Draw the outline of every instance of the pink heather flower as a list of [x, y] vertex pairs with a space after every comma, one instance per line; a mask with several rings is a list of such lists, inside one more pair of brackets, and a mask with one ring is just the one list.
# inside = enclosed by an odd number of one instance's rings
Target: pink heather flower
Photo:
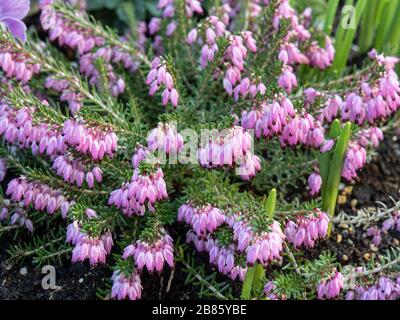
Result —
[[334, 147], [335, 141], [332, 139], [328, 140], [326, 140], [322, 145], [320, 148], [320, 152], [323, 153], [329, 152], [331, 149], [332, 151], [333, 145]]
[[[5, 49], [4, 47], [0, 53], [0, 67], [3, 71], [5, 76], [9, 78], [13, 77], [17, 80], [24, 84], [28, 83], [32, 76], [40, 72], [41, 64], [33, 63], [32, 59], [27, 52], [22, 52], [18, 49], [15, 48], [15, 43], [7, 43]], [[0, 24], [2, 23], [0, 19]]]
[[186, 4], [185, 9], [187, 18], [188, 17], [192, 17], [194, 13], [201, 14], [203, 14], [203, 10], [201, 6], [201, 1], [203, 0], [185, 0]]
[[294, 73], [293, 74], [293, 70], [290, 66], [286, 66], [283, 70], [281, 75], [278, 80], [278, 85], [282, 88], [289, 94], [292, 92], [293, 88], [297, 87], [298, 83], [297, 84], [297, 79]]
[[94, 167], [91, 171], [85, 172], [86, 166], [77, 160], [72, 159], [66, 155], [60, 155], [54, 159], [52, 167], [56, 172], [59, 176], [63, 177], [65, 182], [74, 183], [79, 187], [82, 187], [84, 181], [86, 181], [88, 188], [94, 188], [94, 182], [101, 183], [102, 181], [102, 171], [99, 167]]
[[130, 183], [125, 183], [121, 188], [111, 192], [108, 202], [109, 205], [113, 205], [122, 210], [125, 215], [130, 216], [133, 214], [144, 215], [146, 209], [145, 205], [147, 204], [149, 210], [154, 212], [154, 205], [156, 201], [159, 201], [168, 197], [166, 186], [161, 168], [157, 168], [155, 172], [145, 172], [141, 173], [137, 167], [134, 171], [132, 179]]
[[2, 207], [0, 211], [0, 221], [3, 221], [7, 219], [8, 215], [9, 211], [8, 213], [8, 208], [6, 207]]
[[[240, 126], [233, 126], [235, 127], [225, 129], [219, 132], [210, 132], [210, 141], [201, 146], [198, 151], [198, 159], [201, 166], [211, 168], [215, 167], [240, 165], [248, 154], [251, 153], [252, 143], [252, 136]], [[258, 167], [259, 163], [248, 163], [249, 166]], [[251, 172], [255, 170], [250, 170]]]
[[95, 218], [97, 218], [97, 214], [93, 209], [87, 208], [85, 212], [86, 216], [90, 219]]
[[170, 23], [169, 23], [167, 27], [166, 32], [167, 37], [171, 37], [174, 33], [177, 27], [177, 23], [174, 21]]
[[309, 60], [311, 65], [318, 68], [322, 70], [327, 68], [332, 64], [334, 57], [334, 48], [331, 43], [330, 39], [326, 36], [326, 45], [325, 49], [322, 48], [318, 46], [317, 42], [313, 41], [311, 45], [306, 54]]
[[146, 147], [145, 149], [143, 146], [139, 145], [135, 150], [135, 152], [133, 156], [132, 157], [132, 165], [134, 169], [138, 168], [140, 162], [146, 159], [149, 153], [149, 152]]
[[26, 27], [22, 20], [28, 13], [30, 8], [30, 0], [16, 0], [8, 1], [10, 0], [5, 0], [0, 2], [0, 24], [4, 24], [9, 30], [14, 37], [24, 42], [25, 42], [26, 38]]
[[206, 233], [211, 233], [215, 230], [221, 225], [225, 222], [225, 216], [222, 211], [209, 205], [198, 207], [193, 206], [189, 203], [181, 205], [178, 211], [178, 221], [184, 221], [191, 226], [198, 236], [202, 235]]
[[247, 181], [256, 176], [256, 172], [261, 171], [261, 161], [259, 157], [255, 155], [251, 155], [251, 153], [247, 153], [247, 154], [242, 161], [238, 169], [239, 174], [243, 180]]
[[7, 162], [5, 158], [0, 158], [0, 181], [1, 183], [4, 179], [7, 173]]
[[161, 272], [165, 262], [172, 268], [174, 264], [173, 257], [173, 239], [163, 231], [164, 234], [161, 238], [155, 241], [150, 243], [146, 241], [138, 240], [136, 243], [125, 248], [123, 255], [123, 258], [126, 259], [130, 256], [133, 256], [135, 262], [138, 270], [142, 270], [145, 266], [149, 272], [158, 271], [156, 272]]
[[233, 280], [239, 277], [239, 281], [244, 281], [245, 274], [247, 271], [247, 267], [243, 267], [237, 264], [235, 260], [235, 246], [236, 245], [232, 244], [228, 247], [221, 246], [218, 241], [211, 238], [209, 238], [206, 243], [205, 247], [209, 254], [209, 262], [217, 267], [218, 271], [223, 275], [227, 275]]
[[343, 282], [343, 277], [341, 273], [335, 270], [333, 276], [331, 276], [327, 279], [320, 282], [317, 287], [317, 293], [318, 299], [322, 299], [325, 297], [328, 299], [332, 299], [338, 296], [340, 292], [344, 285]]
[[335, 96], [327, 100], [326, 104], [322, 111], [321, 117], [322, 115], [322, 117], [321, 121], [325, 121], [332, 122], [334, 118], [336, 118], [343, 102], [341, 97], [337, 95], [335, 95]]
[[281, 136], [279, 138], [280, 143], [284, 147], [288, 145], [291, 146], [295, 146], [299, 144], [303, 144], [315, 148], [319, 148], [323, 144], [324, 140], [324, 130], [320, 123], [313, 118], [310, 114], [306, 114], [302, 117], [296, 117], [291, 119], [283, 128]]
[[310, 192], [311, 196], [313, 196], [317, 195], [320, 191], [321, 186], [322, 184], [322, 180], [321, 176], [317, 173], [316, 174], [315, 172], [311, 174], [308, 179], [308, 183], [311, 190]]
[[119, 269], [112, 274], [113, 285], [111, 291], [111, 298], [114, 299], [123, 300], [127, 298], [131, 300], [137, 300], [141, 298], [142, 290], [143, 289], [141, 283], [140, 275], [134, 272], [127, 278], [124, 273], [122, 273]]
[[150, 21], [148, 27], [150, 36], [155, 34], [160, 30], [161, 26], [161, 19], [157, 18], [152, 18]]
[[221, 246], [218, 241], [213, 239], [210, 234], [204, 235], [195, 235], [197, 234], [190, 229], [187, 234], [186, 241], [188, 243], [193, 243], [195, 247], [198, 252], [208, 252], [209, 256], [209, 260], [211, 264], [217, 267], [218, 271], [224, 275], [229, 276], [233, 280], [238, 279], [243, 282], [248, 268], [236, 263], [234, 255], [235, 250], [237, 249], [235, 244], [233, 244], [228, 247]]
[[173, 154], [178, 154], [183, 147], [183, 139], [181, 135], [177, 131], [175, 126], [167, 123], [163, 124], [164, 123], [159, 123], [157, 127], [151, 131], [147, 139], [148, 145], [148, 150], [152, 152], [156, 151], [156, 150], [160, 151], [164, 151], [167, 155], [172, 153]]
[[382, 140], [384, 139], [383, 133], [380, 128], [376, 127], [372, 127], [367, 129], [362, 130], [357, 134], [358, 138], [358, 142], [361, 146], [366, 147], [370, 145], [375, 148], [377, 148]]
[[357, 170], [361, 169], [366, 163], [366, 152], [365, 148], [361, 146], [356, 142], [350, 142], [350, 144], [346, 153], [346, 154], [342, 171], [342, 177], [349, 181], [357, 177]]
[[396, 230], [400, 232], [400, 213], [399, 211], [395, 211], [393, 212], [392, 212], [389, 218], [383, 222], [382, 229], [382, 231], [387, 232], [388, 230], [396, 228]]
[[53, 76], [49, 76], [45, 79], [44, 88], [52, 89], [61, 93], [60, 100], [63, 101], [67, 101], [71, 114], [74, 115], [79, 111], [82, 106], [82, 102], [83, 98], [82, 94], [75, 92], [68, 81], [69, 80], [62, 80], [51, 77]]
[[[77, 51], [79, 59], [79, 71], [89, 79], [89, 84], [96, 85], [99, 89], [102, 83], [99, 72], [95, 66], [95, 60], [101, 58], [105, 63], [109, 87], [107, 88], [113, 96], [117, 96], [125, 90], [125, 84], [123, 79], [117, 76], [114, 70], [114, 64], [120, 64], [127, 70], [134, 73], [139, 67], [140, 63], [137, 57], [133, 56], [121, 46], [117, 45], [111, 46], [105, 43], [105, 39], [101, 36], [95, 36], [96, 32], [89, 27], [85, 27], [72, 21], [56, 9], [53, 5], [53, 1], [41, 1], [39, 4], [41, 11], [40, 21], [44, 30], [49, 30], [49, 39], [52, 41], [58, 40], [60, 46], [65, 47], [65, 46]], [[80, 94], [75, 92], [68, 92], [64, 90], [62, 93], [62, 100], [68, 101], [69, 107], [72, 114], [76, 114], [82, 104]], [[138, 48], [142, 50], [143, 38], [143, 27], [140, 23], [138, 33]], [[126, 42], [128, 37], [120, 37], [121, 42]]]
[[29, 219], [26, 213], [19, 209], [18, 209], [11, 215], [10, 219], [10, 223], [11, 225], [15, 225], [17, 224], [21, 227], [25, 227], [32, 233], [34, 230], [33, 224], [31, 220], [32, 219]]
[[296, 218], [296, 223], [289, 219], [285, 228], [285, 234], [288, 240], [297, 248], [301, 246], [308, 248], [314, 247], [316, 240], [320, 238], [324, 238], [327, 234], [328, 227], [329, 223], [329, 219], [327, 215], [323, 212], [318, 209], [305, 215], [298, 215]]
[[78, 222], [74, 220], [71, 224], [68, 225], [67, 230], [66, 242], [75, 245], [82, 240], [85, 236], [86, 235], [82, 233]]
[[161, 59], [157, 57], [152, 61], [151, 65], [151, 69], [148, 75], [146, 80], [146, 84], [150, 86], [149, 95], [152, 96], [160, 89], [162, 85], [165, 86], [162, 95], [162, 104], [166, 105], [170, 102], [175, 107], [177, 107], [179, 100], [179, 95], [177, 91], [174, 87], [174, 80], [171, 74], [167, 71], [167, 67], [165, 62], [160, 60]]
[[319, 95], [319, 93], [313, 88], [308, 88], [304, 90], [304, 94], [306, 99], [305, 98], [306, 103], [311, 104], [312, 104]]
[[84, 154], [89, 154], [95, 160], [102, 160], [104, 156], [113, 157], [113, 156], [117, 150], [118, 137], [113, 131], [100, 129], [95, 127], [88, 127], [71, 119], [64, 122], [63, 133], [64, 142], [75, 149], [77, 151]]
[[38, 211], [47, 211], [48, 214], [53, 215], [56, 211], [60, 210], [64, 218], [66, 217], [70, 204], [68, 200], [58, 191], [52, 189], [46, 185], [33, 182], [29, 182], [26, 178], [22, 177], [20, 178], [16, 178], [10, 181], [7, 188], [6, 193], [11, 199], [11, 201], [20, 202], [24, 207], [28, 207], [31, 205]]
[[369, 237], [373, 237], [372, 241], [375, 246], [378, 248], [382, 240], [381, 235], [381, 231], [379, 228], [375, 227], [371, 227], [367, 229], [367, 234]]
[[89, 258], [89, 262], [91, 265], [95, 265], [99, 263], [106, 263], [106, 257], [108, 253], [106, 249], [102, 238], [93, 238], [85, 234], [76, 242], [76, 245], [72, 253], [72, 262], [83, 261]]
[[197, 38], [198, 34], [197, 29], [192, 29], [189, 33], [187, 37], [187, 43], [190, 45], [197, 41]]
[[191, 230], [189, 230], [186, 235], [186, 243], [193, 243], [195, 247], [198, 252], [203, 252], [207, 250], [207, 242], [209, 238], [208, 235], [197, 236], [195, 232]]
[[346, 296], [346, 300], [398, 300], [400, 297], [400, 290], [399, 281], [395, 281], [386, 277], [382, 276], [375, 284], [368, 287], [363, 287], [359, 285], [353, 290], [347, 292]]
[[246, 253], [246, 260], [248, 265], [252, 265], [257, 261], [264, 265], [266, 265], [273, 260], [280, 258], [283, 247], [283, 241], [285, 237], [281, 230], [279, 223], [275, 221], [272, 224], [269, 232], [263, 232], [259, 234], [254, 233], [251, 227], [246, 222], [240, 220], [233, 222], [232, 227], [234, 231], [234, 238], [238, 243], [238, 250]]
[[265, 284], [263, 291], [266, 297], [270, 300], [278, 300], [279, 298], [277, 294], [273, 292], [276, 287], [274, 283], [272, 282], [274, 281], [270, 281]]

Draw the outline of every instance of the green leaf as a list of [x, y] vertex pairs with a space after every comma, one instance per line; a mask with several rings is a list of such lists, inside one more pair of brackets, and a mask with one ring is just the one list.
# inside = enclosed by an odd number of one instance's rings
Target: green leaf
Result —
[[252, 289], [253, 295], [255, 296], [260, 293], [261, 289], [262, 291], [265, 275], [265, 270], [261, 264], [256, 263], [254, 267], [255, 270], [254, 275]]
[[326, 10], [327, 10], [326, 17], [325, 21], [324, 32], [329, 35], [332, 31], [332, 28], [337, 10], [339, 4], [339, 0], [329, 0]]
[[276, 189], [272, 189], [266, 201], [265, 205], [266, 211], [268, 216], [272, 219], [276, 208], [276, 200], [277, 196]]
[[328, 212], [331, 217], [334, 216], [340, 180], [341, 180], [341, 173], [343, 165], [344, 158], [349, 144], [351, 133], [351, 123], [347, 122], [344, 126], [334, 150], [334, 152], [330, 164], [329, 169], [328, 180], [325, 193], [326, 193], [323, 202], [323, 209]]
[[[333, 63], [332, 69], [337, 71], [342, 72], [346, 66], [353, 42], [356, 34], [357, 28], [361, 20], [366, 3], [366, 0], [358, 0], [353, 12], [355, 16], [355, 25], [345, 30], [341, 20], [338, 30], [335, 43], [338, 50], [337, 50], [334, 62]], [[349, 1], [345, 3], [350, 5], [353, 1]]]
[[245, 280], [244, 280], [242, 289], [241, 298], [243, 300], [249, 300], [251, 297], [251, 293], [253, 285], [254, 276], [255, 272], [255, 266], [254, 266], [250, 268], [249, 267], [246, 273]]

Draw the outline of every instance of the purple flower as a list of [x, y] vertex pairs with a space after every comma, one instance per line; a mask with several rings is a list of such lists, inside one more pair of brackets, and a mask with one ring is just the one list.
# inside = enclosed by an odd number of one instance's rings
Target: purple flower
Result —
[[4, 24], [9, 30], [13, 36], [25, 42], [26, 38], [26, 26], [21, 20], [28, 14], [30, 6], [30, 0], [5, 0], [0, 2], [0, 24]]
[[121, 300], [128, 298], [131, 300], [136, 300], [141, 298], [142, 289], [140, 275], [136, 273], [132, 273], [128, 278], [120, 270], [116, 270], [113, 274], [112, 278], [113, 282], [111, 298]]

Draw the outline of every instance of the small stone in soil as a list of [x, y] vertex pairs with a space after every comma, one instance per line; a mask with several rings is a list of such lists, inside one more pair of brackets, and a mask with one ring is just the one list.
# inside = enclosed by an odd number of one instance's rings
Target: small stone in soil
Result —
[[344, 189], [344, 194], [348, 194], [348, 195], [352, 193], [353, 189], [353, 186], [346, 186]]
[[336, 241], [337, 243], [341, 243], [342, 241], [342, 236], [343, 235], [339, 234], [338, 233]]
[[342, 260], [345, 262], [349, 260], [347, 259], [349, 259], [347, 255], [344, 254], [342, 257]]
[[348, 230], [349, 234], [352, 234], [353, 232], [354, 231], [352, 227], [351, 228], [350, 226]]
[[371, 243], [370, 246], [371, 251], [376, 252], [378, 252], [379, 248], [375, 246], [375, 245]]
[[79, 283], [83, 283], [84, 279], [82, 278], [81, 277], [78, 281]]
[[26, 267], [22, 267], [19, 271], [20, 275], [24, 276], [27, 275], [28, 271]]
[[356, 210], [356, 207], [358, 203], [358, 200], [356, 199], [352, 199], [350, 205], [353, 210]]
[[338, 204], [342, 205], [345, 204], [346, 204], [347, 200], [347, 197], [344, 195], [339, 195], [338, 198]]

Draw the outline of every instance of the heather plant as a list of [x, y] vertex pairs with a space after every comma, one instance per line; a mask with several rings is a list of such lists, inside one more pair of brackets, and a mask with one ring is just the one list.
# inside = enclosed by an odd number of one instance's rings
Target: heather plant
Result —
[[[182, 0], [159, 0], [158, 15], [147, 21], [136, 21], [133, 6], [125, 5], [130, 27], [122, 34], [98, 22], [86, 12], [85, 1], [40, 0], [40, 27], [27, 30], [21, 21], [29, 9], [29, 0], [5, 1], [0, 2], [0, 22], [3, 27], [0, 34], [0, 125], [1, 145], [0, 178], [3, 182], [0, 233], [16, 230], [30, 234], [34, 240], [29, 246], [17, 245], [10, 250], [12, 260], [32, 254], [38, 264], [68, 257], [74, 263], [105, 264], [113, 271], [105, 292], [113, 299], [139, 299], [144, 295], [141, 276], [170, 272], [179, 267], [199, 286], [199, 297], [210, 295], [218, 298], [269, 299], [397, 299], [400, 293], [400, 281], [397, 276], [400, 253], [397, 247], [383, 256], [380, 268], [365, 266], [343, 267], [330, 250], [321, 250], [316, 257], [310, 252], [329, 237], [334, 227], [349, 218], [335, 214], [340, 183], [357, 179], [372, 150], [378, 147], [385, 131], [396, 124], [395, 118], [400, 104], [400, 87], [395, 68], [399, 59], [373, 50], [366, 56], [363, 66], [340, 76], [331, 69], [335, 67], [335, 47], [341, 46], [323, 31], [312, 27], [310, 10], [298, 13], [288, 0], [218, 1]], [[368, 234], [378, 246], [381, 233], [400, 228], [398, 210], [386, 211], [385, 215], [374, 214], [384, 224], [368, 226]], [[306, 184], [307, 194], [287, 195], [294, 186], [303, 189]], [[204, 259], [201, 271], [193, 260], [195, 255]], [[212, 275], [206, 277], [206, 266]]]

